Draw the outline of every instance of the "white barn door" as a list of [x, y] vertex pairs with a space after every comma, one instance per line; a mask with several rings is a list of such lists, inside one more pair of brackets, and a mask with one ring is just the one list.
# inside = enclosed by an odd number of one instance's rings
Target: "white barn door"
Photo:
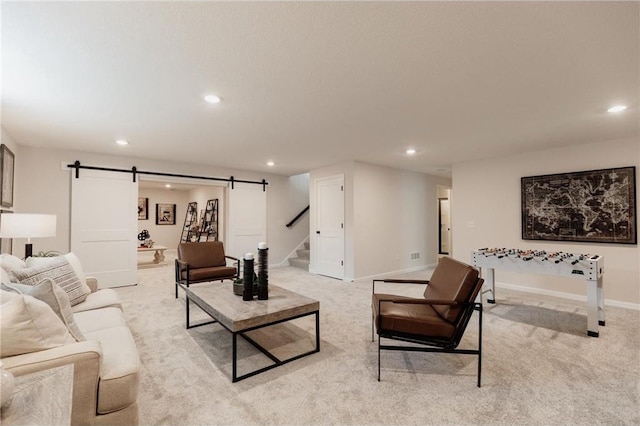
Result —
[[267, 194], [262, 185], [234, 183], [234, 189], [229, 184], [228, 193], [228, 226], [225, 244], [225, 254], [242, 259], [245, 253], [250, 252], [256, 256], [258, 243], [263, 241], [268, 243], [266, 230], [267, 216]]
[[339, 279], [344, 279], [344, 245], [345, 241], [344, 232], [344, 175], [320, 179], [315, 182], [315, 189], [316, 229], [312, 231], [315, 238], [316, 258], [315, 273]]
[[79, 257], [86, 275], [96, 277], [100, 288], [134, 285], [137, 283], [137, 206], [138, 184], [133, 182], [132, 174], [128, 173], [80, 169], [79, 178], [75, 178], [75, 170], [71, 174], [71, 250]]

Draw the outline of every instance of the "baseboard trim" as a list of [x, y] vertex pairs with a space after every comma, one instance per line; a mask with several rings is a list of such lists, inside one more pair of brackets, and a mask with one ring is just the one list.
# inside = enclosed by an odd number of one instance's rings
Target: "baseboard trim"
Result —
[[413, 267], [395, 271], [387, 272], [379, 274], [372, 275], [355, 278], [354, 282], [355, 281], [362, 281], [382, 278], [389, 277], [396, 275], [424, 270], [432, 268], [435, 268], [436, 264], [433, 264], [420, 265]]
[[[496, 287], [529, 293], [546, 295], [571, 300], [581, 301], [586, 303], [586, 296], [579, 295], [551, 290], [537, 288], [496, 281]], [[605, 305], [640, 311], [640, 304], [638, 304], [610, 299], [605, 298]]]

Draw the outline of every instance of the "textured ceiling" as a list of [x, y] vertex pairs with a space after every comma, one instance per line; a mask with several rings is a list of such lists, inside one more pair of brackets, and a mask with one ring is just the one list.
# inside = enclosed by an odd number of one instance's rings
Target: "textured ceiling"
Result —
[[[290, 175], [350, 159], [446, 176], [454, 162], [547, 148], [640, 137], [640, 23], [639, 2], [148, 2], [1, 2], [2, 126], [17, 143], [262, 171]], [[617, 102], [630, 106], [624, 113], [613, 116], [605, 110]], [[206, 104], [201, 96], [214, 92], [224, 99], [219, 105]], [[124, 149], [113, 143], [119, 137], [131, 141]], [[418, 150], [411, 158], [403, 153], [410, 146]], [[277, 162], [272, 170], [265, 165], [268, 159]]]

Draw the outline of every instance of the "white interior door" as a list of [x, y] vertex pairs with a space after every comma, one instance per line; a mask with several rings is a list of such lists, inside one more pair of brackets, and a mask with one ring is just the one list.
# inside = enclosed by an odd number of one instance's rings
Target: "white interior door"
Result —
[[316, 229], [312, 230], [315, 240], [315, 273], [339, 279], [344, 279], [344, 175], [316, 180], [315, 184], [316, 204]]
[[71, 235], [70, 248], [80, 259], [86, 275], [96, 277], [100, 288], [133, 285], [137, 284], [137, 206], [138, 184], [133, 182], [132, 175], [128, 173], [80, 169], [79, 178], [75, 178], [75, 173], [71, 172]]
[[451, 232], [450, 223], [450, 201], [447, 199], [439, 199], [440, 213], [440, 254], [450, 254], [450, 230]]
[[262, 185], [234, 183], [234, 188], [228, 187], [228, 218], [227, 222], [228, 228], [225, 244], [225, 250], [226, 254], [242, 259], [245, 253], [250, 252], [256, 256], [258, 244], [263, 241], [268, 243], [266, 230], [267, 216], [267, 194]]

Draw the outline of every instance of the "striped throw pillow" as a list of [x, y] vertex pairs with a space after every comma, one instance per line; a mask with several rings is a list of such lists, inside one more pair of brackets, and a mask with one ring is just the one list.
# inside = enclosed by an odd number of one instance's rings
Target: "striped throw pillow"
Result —
[[17, 269], [13, 271], [14, 277], [22, 284], [34, 286], [38, 284], [45, 279], [49, 278], [65, 291], [68, 295], [72, 307], [84, 301], [90, 292], [90, 288], [80, 280], [70, 263], [65, 257], [61, 256], [53, 260], [44, 264], [24, 269]]

